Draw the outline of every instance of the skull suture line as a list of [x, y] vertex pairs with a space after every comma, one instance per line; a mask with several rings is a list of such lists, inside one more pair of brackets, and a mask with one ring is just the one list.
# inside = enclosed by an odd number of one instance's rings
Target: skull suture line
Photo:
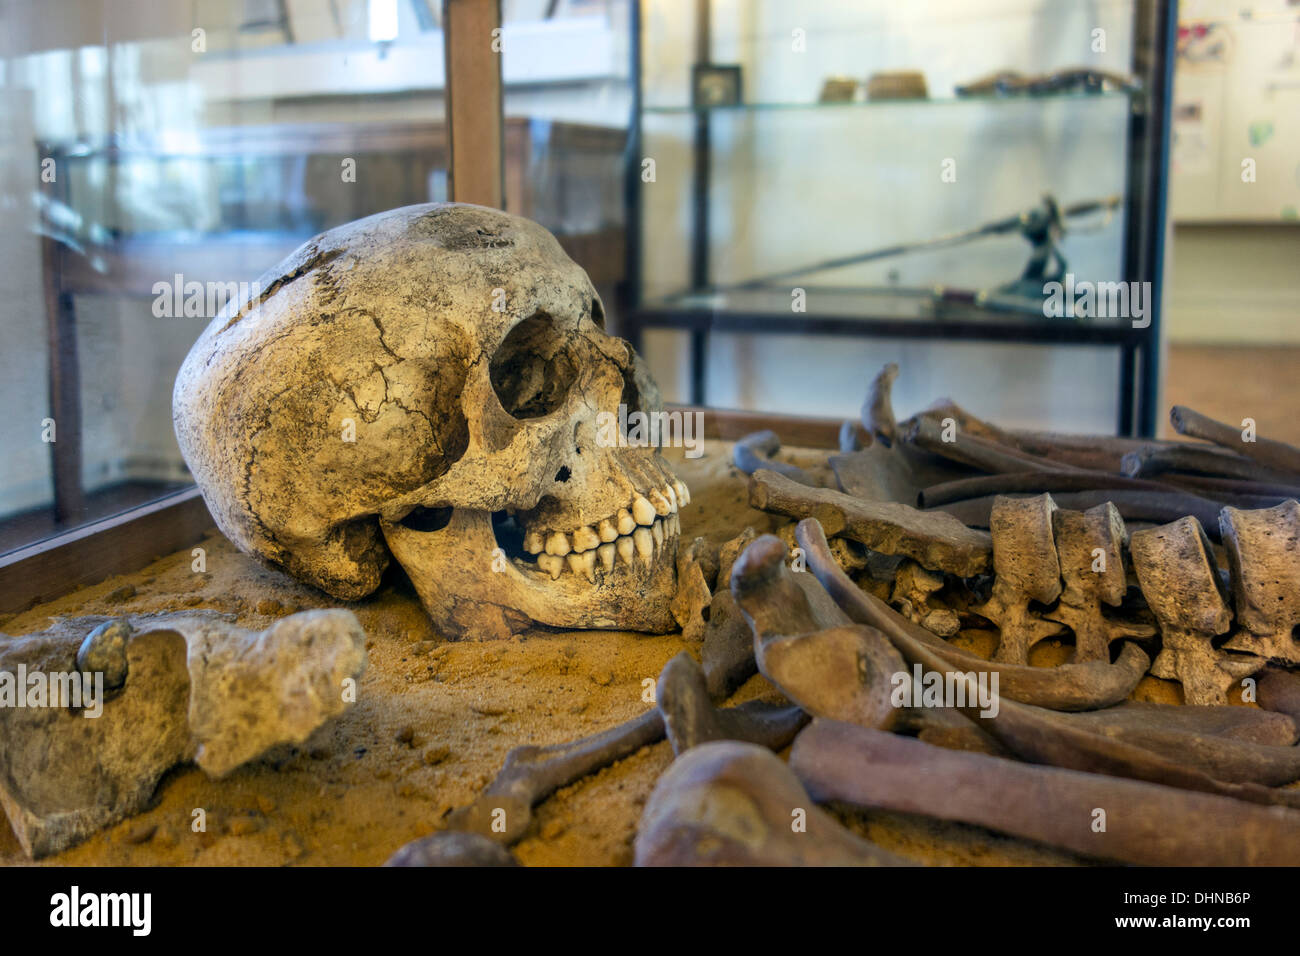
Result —
[[181, 450], [220, 529], [241, 549], [341, 599], [360, 599], [377, 588], [391, 553], [406, 571], [430, 615], [446, 633], [500, 636], [531, 621], [561, 627], [670, 631], [679, 507], [689, 501], [686, 489], [654, 447], [611, 447], [597, 440], [597, 414], [619, 408], [659, 411], [659, 393], [630, 345], [603, 332], [603, 308], [589, 279], [542, 226], [498, 211], [461, 204], [428, 204], [394, 210], [336, 228], [308, 242], [259, 282], [260, 295], [223, 313], [203, 333], [182, 365], [174, 389], [174, 422]]

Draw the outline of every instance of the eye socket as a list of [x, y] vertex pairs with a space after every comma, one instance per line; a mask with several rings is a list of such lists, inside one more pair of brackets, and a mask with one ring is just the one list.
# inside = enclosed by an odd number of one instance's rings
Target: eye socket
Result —
[[580, 359], [567, 337], [557, 331], [550, 316], [539, 312], [522, 321], [511, 330], [491, 360], [489, 373], [493, 388], [505, 411], [516, 419], [530, 419], [549, 415], [560, 407], [578, 379]]
[[598, 298], [594, 298], [591, 304], [591, 319], [593, 323], [603, 330], [606, 328], [606, 318], [602, 303]]

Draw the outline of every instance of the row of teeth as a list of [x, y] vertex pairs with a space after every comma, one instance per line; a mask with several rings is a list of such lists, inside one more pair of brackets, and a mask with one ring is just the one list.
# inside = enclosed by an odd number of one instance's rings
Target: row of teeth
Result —
[[598, 558], [606, 573], [612, 572], [617, 558], [630, 566], [638, 555], [648, 568], [653, 563], [655, 551], [664, 545], [664, 541], [680, 534], [679, 508], [690, 503], [689, 489], [682, 481], [674, 479], [662, 489], [651, 490], [647, 495], [637, 494], [628, 508], [620, 509], [617, 515], [602, 520], [595, 527], [587, 526], [570, 533], [554, 532], [545, 535], [531, 530], [524, 536], [524, 550], [536, 557], [538, 567], [556, 580], [567, 564], [574, 573], [583, 575], [594, 584], [596, 562]]

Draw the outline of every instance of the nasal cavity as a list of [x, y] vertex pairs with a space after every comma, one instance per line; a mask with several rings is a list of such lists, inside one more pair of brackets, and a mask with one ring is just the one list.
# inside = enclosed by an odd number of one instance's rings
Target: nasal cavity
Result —
[[571, 476], [571, 469], [567, 466], [563, 466], [558, 471], [555, 477], [555, 481], [561, 483], [567, 482]]

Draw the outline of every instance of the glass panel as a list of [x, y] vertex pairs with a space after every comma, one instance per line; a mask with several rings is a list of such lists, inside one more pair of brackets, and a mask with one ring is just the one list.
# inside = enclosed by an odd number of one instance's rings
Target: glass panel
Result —
[[202, 0], [190, 5], [104, 0], [77, 6], [78, 17], [49, 15], [60, 4], [10, 3], [0, 12], [0, 120], [6, 133], [0, 148], [0, 287], [4, 334], [0, 378], [5, 414], [0, 423], [0, 553], [190, 486], [171, 428], [173, 377], [193, 341], [230, 296], [238, 296], [305, 239], [341, 223], [401, 205], [446, 198], [442, 15], [437, 0], [312, 0], [289, 4], [260, 0]]
[[618, 328], [617, 285], [625, 274], [625, 217], [624, 182], [628, 125], [632, 102], [629, 57], [630, 0], [580, 0], [558, 3], [547, 0], [518, 0], [503, 4], [503, 76], [506, 83], [503, 106], [506, 119], [506, 209], [534, 220], [554, 232], [571, 257], [585, 269], [599, 290], [612, 331]]

